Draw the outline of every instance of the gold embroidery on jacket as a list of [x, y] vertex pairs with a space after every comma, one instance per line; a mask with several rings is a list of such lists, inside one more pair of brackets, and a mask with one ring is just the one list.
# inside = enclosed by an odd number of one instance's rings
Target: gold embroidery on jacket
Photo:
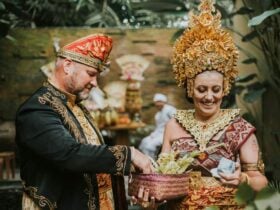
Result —
[[45, 197], [41, 195], [38, 195], [38, 189], [35, 187], [31, 187], [33, 186], [26, 187], [24, 183], [23, 182], [23, 187], [25, 191], [26, 193], [27, 191], [27, 194], [35, 200], [38, 200], [38, 204], [41, 208], [42, 207], [48, 206], [49, 209], [53, 209], [57, 208], [57, 206], [56, 202], [53, 203]]
[[84, 176], [84, 178], [88, 187], [88, 188], [85, 189], [85, 193], [89, 196], [88, 202], [88, 206], [89, 210], [96, 210], [96, 206], [95, 204], [96, 200], [94, 196], [93, 195], [93, 186], [90, 175], [85, 173]]
[[51, 92], [52, 93], [54, 93], [52, 94], [61, 98], [61, 99], [65, 99], [66, 97], [64, 94], [57, 90], [48, 82], [44, 82], [43, 86], [47, 87], [47, 90]]
[[[111, 176], [108, 174], [96, 174], [99, 196], [100, 210], [111, 210], [115, 209], [114, 206], [113, 193], [112, 189]], [[86, 113], [84, 109], [76, 104], [73, 104], [67, 103], [68, 106], [71, 110], [80, 124], [82, 128], [88, 143], [94, 145], [101, 145], [100, 139], [97, 133], [97, 129], [94, 129], [93, 125], [88, 121], [91, 119], [86, 117]], [[92, 188], [92, 183], [87, 180], [88, 189], [86, 191], [88, 192], [89, 200], [93, 199], [92, 198], [93, 193]], [[87, 177], [90, 178], [90, 175]]]
[[23, 192], [22, 195], [22, 210], [41, 210], [41, 209], [34, 201], [30, 196], [28, 196], [26, 192]]
[[220, 114], [214, 121], [207, 124], [204, 124], [196, 120], [194, 116], [194, 110], [177, 110], [175, 117], [180, 124], [193, 136], [197, 143], [200, 151], [204, 151], [205, 150], [210, 139], [221, 130], [225, 128], [228, 124], [238, 116], [240, 111], [239, 109], [225, 109], [221, 110]]
[[66, 107], [62, 102], [61, 100], [56, 97], [53, 97], [50, 93], [46, 93], [39, 97], [38, 99], [41, 104], [45, 104], [47, 101], [56, 113], [57, 112], [62, 118], [65, 124], [69, 126], [69, 130], [79, 142], [84, 142], [84, 139], [79, 131], [78, 127], [77, 126], [73, 120], [69, 115], [68, 111]]
[[[127, 150], [126, 146], [116, 145], [118, 146], [115, 146], [109, 147], [109, 149], [113, 154], [117, 160], [116, 165], [117, 169], [115, 170], [117, 170], [116, 175], [123, 175], [124, 173], [125, 167], [124, 165], [127, 159]], [[126, 155], [123, 154], [123, 152], [126, 152]]]
[[102, 135], [99, 130], [98, 127], [98, 126], [95, 122], [95, 121], [92, 116], [89, 112], [84, 106], [83, 104], [79, 104], [80, 109], [81, 108], [85, 115], [87, 119], [89, 119], [91, 127], [93, 127], [94, 130], [97, 135], [99, 140], [101, 144], [104, 144], [104, 141]]
[[86, 118], [81, 108], [78, 106], [77, 105], [71, 106], [68, 104], [67, 104], [75, 116], [76, 118], [79, 122], [82, 128], [87, 140], [87, 144], [88, 143], [95, 145], [100, 145], [101, 143], [95, 131]]

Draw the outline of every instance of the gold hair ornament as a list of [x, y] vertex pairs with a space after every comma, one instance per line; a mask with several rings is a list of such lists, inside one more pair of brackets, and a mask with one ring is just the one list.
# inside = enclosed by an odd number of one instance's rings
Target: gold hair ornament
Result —
[[189, 26], [182, 35], [175, 43], [173, 49], [173, 54], [170, 62], [173, 64], [173, 72], [179, 87], [187, 87], [188, 95], [192, 98], [194, 81], [195, 76], [205, 71], [210, 71], [214, 70], [220, 72], [224, 77], [223, 86], [225, 96], [229, 93], [232, 84], [237, 76], [238, 72], [237, 67], [238, 51], [230, 34], [221, 28], [221, 14], [214, 9], [213, 0], [202, 0], [198, 8], [200, 12], [198, 15], [190, 14], [189, 18], [190, 18]]

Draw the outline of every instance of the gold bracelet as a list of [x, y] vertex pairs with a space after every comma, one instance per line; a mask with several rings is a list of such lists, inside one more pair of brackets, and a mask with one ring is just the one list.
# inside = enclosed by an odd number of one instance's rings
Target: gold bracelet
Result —
[[[245, 181], [244, 182], [246, 182], [249, 185], [250, 182], [250, 178], [249, 175], [247, 173], [242, 172], [242, 180], [244, 175], [245, 176]], [[243, 181], [243, 180], [242, 181]]]

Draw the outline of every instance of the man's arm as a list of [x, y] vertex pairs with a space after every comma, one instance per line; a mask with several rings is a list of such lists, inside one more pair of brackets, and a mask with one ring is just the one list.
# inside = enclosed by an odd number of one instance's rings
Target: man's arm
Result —
[[61, 170], [68, 170], [80, 172], [108, 173], [121, 175], [122, 174], [127, 174], [130, 172], [131, 156], [131, 149], [125, 146], [115, 146], [111, 147], [104, 145], [92, 145], [79, 143], [70, 133], [65, 127], [58, 114], [56, 113], [51, 109], [29, 110], [27, 109], [19, 112], [16, 122], [17, 134], [17, 142], [21, 148], [26, 148], [41, 158], [48, 161]]

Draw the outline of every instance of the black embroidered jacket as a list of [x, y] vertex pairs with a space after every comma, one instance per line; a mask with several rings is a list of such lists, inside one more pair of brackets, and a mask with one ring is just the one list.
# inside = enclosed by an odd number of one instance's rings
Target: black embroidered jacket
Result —
[[[130, 169], [131, 159], [130, 149], [125, 146], [120, 146], [94, 145], [88, 144], [84, 133], [79, 123], [69, 108], [67, 96], [55, 88], [50, 83], [46, 83], [39, 89], [18, 109], [16, 117], [16, 142], [19, 150], [21, 178], [23, 179], [24, 190], [32, 199], [35, 203], [43, 209], [76, 210], [90, 209], [91, 210], [99, 210], [99, 197], [96, 173], [106, 173], [111, 174], [112, 185], [115, 204], [115, 208], [121, 210], [127, 209], [125, 198], [122, 175], [128, 174]], [[103, 142], [102, 137], [96, 127], [92, 122], [90, 114], [80, 105], [86, 117], [97, 134], [101, 142]]]

